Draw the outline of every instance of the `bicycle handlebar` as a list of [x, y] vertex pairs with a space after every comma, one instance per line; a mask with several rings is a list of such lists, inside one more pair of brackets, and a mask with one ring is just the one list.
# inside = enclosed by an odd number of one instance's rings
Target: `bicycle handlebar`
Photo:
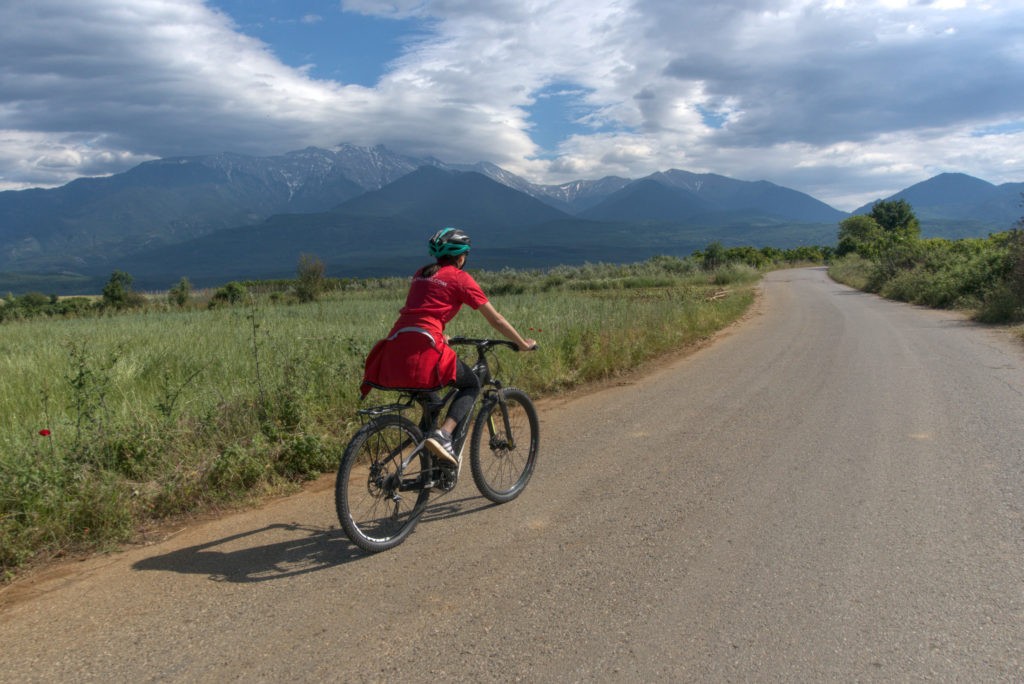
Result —
[[[448, 345], [472, 345], [484, 350], [499, 346], [505, 346], [515, 351], [520, 351], [519, 346], [515, 343], [508, 340], [494, 339], [483, 339], [458, 336], [449, 338]], [[534, 351], [538, 349], [539, 345], [535, 344], [529, 351]]]

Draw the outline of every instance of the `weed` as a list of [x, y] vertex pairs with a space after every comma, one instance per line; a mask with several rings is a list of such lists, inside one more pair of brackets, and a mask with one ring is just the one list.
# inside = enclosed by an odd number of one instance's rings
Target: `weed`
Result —
[[320, 437], [313, 435], [293, 435], [283, 441], [282, 448], [274, 465], [276, 472], [287, 479], [292, 480], [300, 480], [311, 479], [334, 468], [340, 459], [339, 450], [329, 448]]
[[267, 473], [268, 467], [266, 460], [259, 458], [260, 454], [253, 450], [244, 448], [240, 445], [231, 445], [225, 449], [214, 459], [206, 473], [206, 479], [211, 490], [225, 496], [235, 495], [239, 492], [248, 490], [264, 479]]

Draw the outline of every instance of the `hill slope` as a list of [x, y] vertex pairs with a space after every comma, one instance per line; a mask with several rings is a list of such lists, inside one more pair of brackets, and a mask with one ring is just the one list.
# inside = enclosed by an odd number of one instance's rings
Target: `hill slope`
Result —
[[[220, 283], [229, 279], [291, 276], [299, 253], [314, 253], [343, 274], [403, 274], [422, 260], [421, 240], [440, 225], [458, 225], [469, 230], [482, 249], [474, 252], [474, 266], [531, 268], [596, 261], [636, 260], [660, 253], [685, 255], [715, 240], [724, 244], [785, 247], [834, 243], [838, 221], [849, 216], [807, 195], [766, 181], [751, 182], [672, 169], [635, 180], [613, 177], [554, 185], [536, 185], [491, 163], [453, 166], [435, 159], [403, 156], [384, 149], [342, 145], [330, 150], [311, 148], [273, 157], [250, 157], [229, 154], [156, 160], [108, 178], [82, 179], [56, 189], [0, 193], [0, 290], [96, 291], [114, 269], [128, 270], [142, 287], [165, 288], [183, 274], [201, 283]], [[1020, 217], [1023, 182], [997, 186], [963, 174], [942, 174], [891, 196], [908, 200], [921, 220], [924, 236], [967, 237], [1010, 228]]]
[[596, 220], [654, 220], [716, 224], [735, 220], [739, 216], [747, 216], [751, 221], [766, 220], [797, 223], [834, 223], [844, 219], [845, 214], [805, 194], [764, 181], [753, 182], [741, 181], [714, 174], [697, 174], [673, 169], [666, 172], [659, 172], [629, 184], [579, 215]]
[[[134, 275], [139, 288], [165, 289], [185, 275], [196, 285], [215, 285], [231, 279], [251, 279], [293, 276], [300, 254], [314, 254], [325, 263], [331, 276], [352, 277], [407, 275], [427, 260], [425, 240], [440, 225], [458, 225], [469, 230], [474, 246], [470, 262], [472, 268], [545, 268], [567, 263], [639, 261], [658, 254], [688, 255], [716, 240], [729, 246], [744, 245], [789, 247], [826, 242], [835, 227], [812, 224], [798, 225], [753, 221], [745, 217], [711, 226], [695, 227], [672, 221], [595, 221], [574, 217], [475, 172], [458, 172], [425, 166], [376, 191], [352, 199], [325, 213], [276, 215], [260, 223], [217, 231], [179, 244], [142, 250], [120, 258], [117, 267]], [[670, 200], [686, 192], [651, 181], [634, 185], [633, 192], [649, 191], [668, 195]], [[91, 273], [97, 285], [109, 273], [98, 270]], [[700, 200], [695, 209], [705, 208]]]
[[567, 214], [525, 194], [475, 172], [446, 171], [435, 167], [425, 166], [376, 191], [365, 193], [338, 206], [334, 212], [353, 217], [394, 217], [421, 224], [425, 231], [432, 226], [452, 225], [505, 227], [515, 225], [526, 225], [567, 218]]
[[80, 179], [56, 189], [0, 192], [0, 269], [90, 268], [114, 262], [119, 255], [147, 246], [173, 244], [222, 229], [253, 223], [279, 212], [322, 212], [348, 199], [396, 180], [428, 162], [398, 155], [381, 148], [340, 147], [333, 151], [311, 148], [275, 157], [251, 157], [231, 154], [165, 159], [144, 163], [126, 172], [104, 178]]
[[[961, 173], [943, 173], [892, 195], [885, 200], [906, 200], [912, 207], [922, 226], [922, 233], [928, 236], [952, 238], [982, 236], [988, 232], [996, 232], [1011, 229], [1024, 213], [1022, 206], [1023, 183], [1008, 183], [997, 186], [986, 181]], [[855, 210], [855, 214], [870, 214], [874, 201]]]

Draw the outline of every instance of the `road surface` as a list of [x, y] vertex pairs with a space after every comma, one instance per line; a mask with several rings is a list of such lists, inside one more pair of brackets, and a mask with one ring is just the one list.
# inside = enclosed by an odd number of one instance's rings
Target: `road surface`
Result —
[[163, 540], [71, 566], [4, 591], [0, 613], [0, 681], [522, 681], [897, 681], [917, 680], [1024, 681], [1024, 350], [1004, 333], [977, 327], [952, 314], [892, 303], [833, 284], [820, 268], [771, 273], [751, 316], [703, 349], [602, 390], [542, 403], [542, 458], [529, 489], [513, 503], [494, 507], [478, 496], [469, 477], [433, 505], [407, 543], [388, 553], [367, 557], [350, 545], [336, 526], [329, 477], [308, 492], [185, 529]]

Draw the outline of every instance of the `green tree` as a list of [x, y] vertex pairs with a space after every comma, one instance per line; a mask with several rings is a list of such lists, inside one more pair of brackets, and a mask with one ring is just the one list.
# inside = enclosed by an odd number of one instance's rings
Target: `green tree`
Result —
[[705, 250], [700, 255], [703, 269], [709, 271], [724, 265], [727, 261], [727, 253], [722, 243], [715, 241], [706, 246]]
[[910, 205], [906, 200], [900, 199], [898, 200], [879, 200], [873, 206], [869, 215], [887, 235], [897, 240], [916, 238], [920, 236], [919, 222]]
[[192, 286], [188, 278], [183, 276], [176, 285], [172, 286], [168, 292], [168, 301], [173, 304], [179, 307], [186, 306], [191, 296]]
[[235, 304], [239, 302], [244, 298], [248, 291], [246, 287], [237, 281], [231, 281], [216, 290], [209, 305], [213, 306], [224, 303], [229, 304]]
[[314, 256], [306, 254], [301, 254], [299, 259], [297, 270], [297, 277], [295, 287], [297, 296], [300, 302], [309, 302], [316, 301], [324, 290], [325, 282], [324, 276], [325, 267], [322, 261]]
[[761, 252], [770, 264], [771, 263], [778, 262], [784, 260], [784, 254], [783, 250], [775, 247], [766, 246], [761, 248]]
[[873, 278], [874, 287], [878, 288], [901, 271], [913, 269], [922, 258], [919, 221], [913, 212], [911, 205], [904, 200], [880, 200], [873, 205], [870, 216], [881, 228], [882, 236], [878, 242], [877, 254], [872, 257], [876, 264], [876, 269]]
[[883, 234], [882, 229], [878, 224], [875, 219], [868, 215], [853, 215], [839, 223], [837, 252], [840, 256], [851, 253], [857, 253], [866, 258], [874, 258], [877, 254], [878, 247]]
[[132, 291], [133, 277], [126, 272], [115, 270], [102, 290], [102, 300], [104, 306], [116, 308], [124, 308], [141, 304], [141, 297]]
[[767, 266], [769, 262], [768, 257], [761, 251], [751, 246], [730, 247], [725, 251], [726, 259], [729, 263], [738, 262], [744, 263], [754, 268], [759, 268]]

